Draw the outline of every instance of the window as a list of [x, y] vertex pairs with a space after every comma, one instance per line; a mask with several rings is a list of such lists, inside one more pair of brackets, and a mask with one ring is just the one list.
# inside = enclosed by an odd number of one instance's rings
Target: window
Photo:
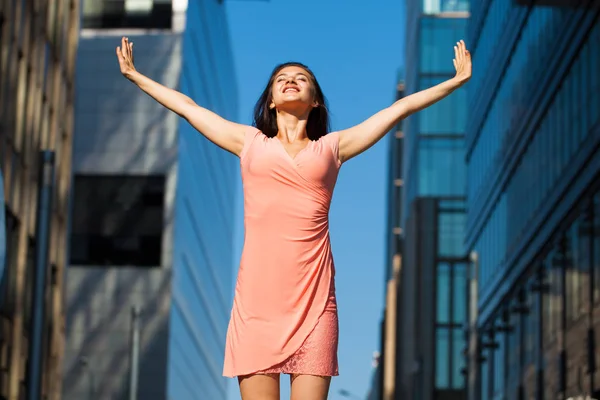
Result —
[[425, 0], [423, 5], [424, 13], [456, 12], [465, 11], [469, 11], [469, 7], [470, 1], [468, 0]]
[[565, 233], [565, 248], [566, 288], [566, 310], [567, 322], [575, 321], [585, 312], [585, 306], [586, 292], [589, 282], [587, 278], [589, 260], [585, 237], [580, 236], [580, 229], [584, 228], [581, 218], [577, 218], [571, 225]]
[[71, 245], [71, 264], [97, 266], [103, 265], [118, 266], [159, 266], [161, 262], [161, 250], [163, 223], [164, 197], [164, 176], [107, 176], [77, 175], [74, 180], [74, 190]]
[[460, 200], [451, 205], [441, 201], [438, 213], [438, 253], [440, 257], [460, 257], [466, 253], [464, 247], [466, 208], [464, 201]]
[[449, 358], [450, 348], [450, 330], [446, 328], [438, 328], [436, 331], [436, 351], [435, 384], [436, 388], [448, 388], [450, 385], [450, 373], [449, 366], [450, 362]]
[[83, 18], [82, 20], [83, 28], [100, 29], [131, 28], [154, 29], [171, 29], [172, 23], [172, 7], [171, 0], [83, 0]]
[[537, 351], [536, 340], [539, 324], [538, 306], [536, 293], [530, 288], [535, 284], [535, 280], [532, 276], [528, 282], [528, 286], [525, 292], [525, 304], [526, 309], [523, 314], [523, 325], [524, 335], [523, 333], [524, 341], [523, 348], [524, 356], [524, 360], [525, 364], [524, 368], [535, 363], [536, 349]]
[[508, 387], [515, 387], [519, 377], [520, 369], [520, 340], [521, 332], [520, 315], [515, 310], [519, 307], [520, 303], [515, 296], [510, 302], [508, 317], [507, 321], [509, 325], [509, 330], [507, 333], [507, 343], [508, 347], [507, 352], [507, 368], [506, 375], [508, 379], [507, 384]]
[[[494, 348], [493, 363], [493, 381], [492, 385], [493, 391], [493, 399], [500, 399], [504, 398], [504, 393], [507, 367], [506, 364], [506, 336], [505, 332], [498, 332], [496, 335], [496, 341], [498, 342], [498, 346]], [[496, 327], [504, 327], [508, 324], [505, 319], [505, 315], [497, 316], [496, 323]]]
[[436, 389], [464, 389], [464, 380], [461, 370], [465, 365], [465, 361], [462, 351], [466, 344], [463, 329], [466, 319], [467, 295], [467, 263], [439, 262], [437, 267], [436, 314], [436, 346], [435, 350], [436, 360]]
[[419, 50], [420, 73], [425, 74], [444, 74], [453, 75], [455, 71], [452, 61], [453, 53], [454, 55], [453, 47], [458, 41], [464, 38], [466, 31], [467, 18], [447, 18], [425, 17], [421, 19]]
[[419, 195], [426, 196], [463, 196], [466, 190], [466, 166], [464, 160], [464, 142], [462, 137], [443, 137], [428, 135], [419, 138], [418, 145], [418, 163], [419, 179], [418, 184]]
[[451, 278], [451, 271], [449, 263], [441, 263], [438, 265], [437, 282], [437, 289], [436, 293], [437, 301], [437, 323], [450, 323], [450, 300]]
[[[420, 134], [462, 136], [465, 129], [467, 118], [467, 105], [466, 92], [465, 88], [459, 88], [450, 96], [428, 107], [417, 114]], [[425, 76], [420, 78], [420, 90], [428, 89], [441, 83], [448, 79], [448, 76], [439, 76], [431, 77]], [[461, 157], [461, 161], [464, 161], [464, 157]]]

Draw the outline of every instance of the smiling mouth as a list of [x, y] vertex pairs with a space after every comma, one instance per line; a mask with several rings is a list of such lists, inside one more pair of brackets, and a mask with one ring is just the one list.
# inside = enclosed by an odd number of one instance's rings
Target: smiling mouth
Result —
[[300, 91], [297, 88], [289, 87], [285, 89], [284, 89], [283, 93], [287, 93], [292, 92], [298, 93]]

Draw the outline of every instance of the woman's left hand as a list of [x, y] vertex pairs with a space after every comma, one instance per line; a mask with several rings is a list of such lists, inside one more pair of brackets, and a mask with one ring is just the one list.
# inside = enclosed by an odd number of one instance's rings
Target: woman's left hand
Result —
[[463, 39], [454, 46], [455, 56], [453, 60], [454, 66], [456, 70], [456, 78], [461, 84], [467, 82], [471, 78], [472, 72], [472, 65], [470, 52], [466, 48], [466, 46]]

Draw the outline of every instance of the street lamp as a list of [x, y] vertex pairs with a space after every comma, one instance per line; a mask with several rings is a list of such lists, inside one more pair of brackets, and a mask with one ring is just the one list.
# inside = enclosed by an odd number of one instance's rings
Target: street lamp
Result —
[[358, 400], [362, 400], [360, 397], [344, 389], [340, 389], [338, 393], [342, 396], [348, 398]]

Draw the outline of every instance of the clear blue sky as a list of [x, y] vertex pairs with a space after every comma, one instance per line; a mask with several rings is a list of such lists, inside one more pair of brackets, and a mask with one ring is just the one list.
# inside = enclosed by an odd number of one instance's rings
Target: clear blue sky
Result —
[[[341, 129], [357, 124], [394, 101], [397, 71], [404, 63], [404, 0], [306, 0], [226, 1], [231, 38], [236, 65], [236, 78], [239, 88], [240, 122], [250, 123], [252, 108], [266, 82], [273, 67], [278, 63], [293, 60], [307, 64], [315, 73], [329, 101], [333, 130]], [[340, 325], [340, 343], [339, 350], [340, 376], [333, 379], [330, 400], [343, 399], [337, 393], [343, 388], [363, 398], [370, 386], [372, 353], [378, 348], [379, 329], [384, 297], [384, 246], [386, 210], [387, 142], [385, 138], [370, 150], [342, 166], [330, 213], [330, 227], [337, 272], [336, 279]], [[230, 387], [230, 400], [240, 399], [236, 381], [232, 380]], [[289, 398], [289, 382], [286, 376], [282, 381], [282, 399]], [[238, 239], [240, 250], [243, 238], [240, 201]]]

